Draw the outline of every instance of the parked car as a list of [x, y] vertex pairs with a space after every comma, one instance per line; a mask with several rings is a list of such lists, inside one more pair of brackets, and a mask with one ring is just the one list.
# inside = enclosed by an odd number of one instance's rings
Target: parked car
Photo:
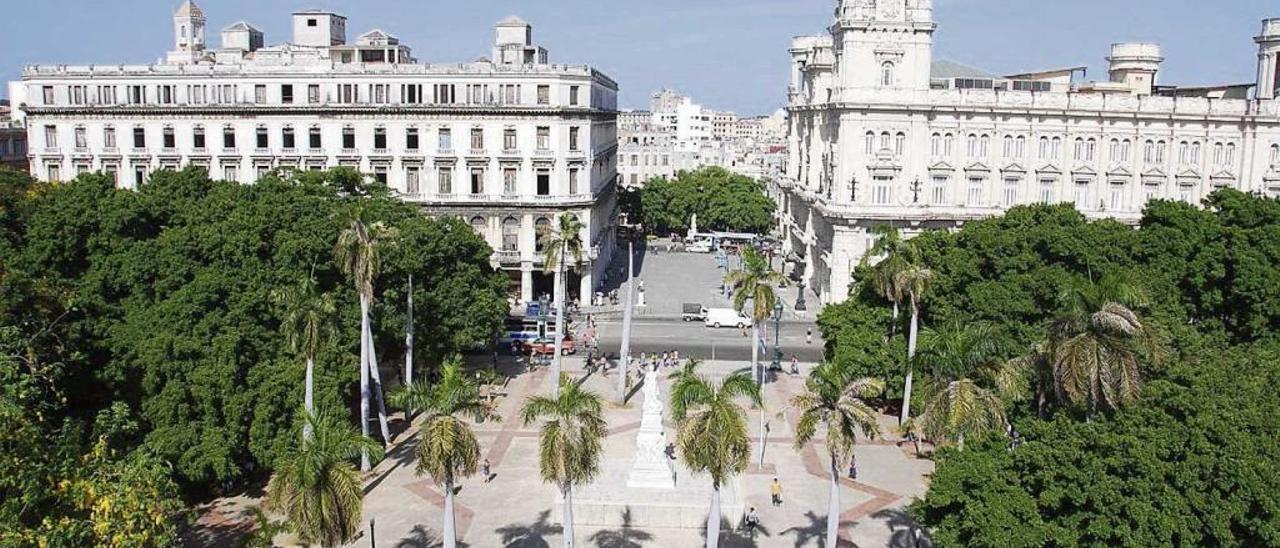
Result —
[[710, 240], [700, 240], [686, 246], [685, 250], [690, 253], [711, 253], [713, 248]]
[[[540, 338], [524, 344], [523, 347], [524, 352], [533, 355], [549, 355], [554, 352], [555, 344], [554, 339]], [[561, 349], [561, 355], [567, 355], [575, 354], [577, 350], [576, 343], [572, 338], [567, 336], [564, 340]]]
[[734, 309], [724, 308], [708, 310], [704, 322], [705, 326], [714, 328], [731, 327], [743, 328], [751, 325], [751, 320]]
[[686, 322], [699, 321], [703, 321], [707, 316], [708, 310], [700, 304], [696, 303], [684, 303], [682, 306], [682, 320]]

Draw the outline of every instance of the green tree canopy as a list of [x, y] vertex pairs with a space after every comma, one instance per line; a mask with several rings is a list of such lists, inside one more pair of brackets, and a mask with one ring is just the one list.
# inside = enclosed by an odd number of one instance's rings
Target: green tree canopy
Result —
[[693, 171], [680, 171], [675, 180], [655, 178], [648, 181], [639, 189], [625, 192], [620, 203], [633, 222], [637, 220], [643, 222], [646, 230], [652, 233], [663, 234], [689, 231], [692, 215], [697, 214], [699, 231], [727, 231], [761, 233], [767, 232], [773, 225], [776, 206], [766, 194], [763, 183], [718, 167], [708, 167]]

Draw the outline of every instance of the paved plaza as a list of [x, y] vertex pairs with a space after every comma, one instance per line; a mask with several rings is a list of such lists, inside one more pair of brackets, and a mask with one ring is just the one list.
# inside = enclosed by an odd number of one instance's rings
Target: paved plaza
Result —
[[[503, 421], [476, 425], [485, 456], [492, 463], [494, 476], [489, 484], [478, 476], [462, 482], [456, 498], [459, 538], [466, 546], [557, 547], [562, 541], [556, 488], [542, 483], [537, 466], [537, 426], [526, 427], [514, 417], [526, 395], [551, 391], [551, 378], [545, 368], [513, 379], [509, 395], [498, 402]], [[802, 377], [780, 376], [767, 386], [766, 401], [769, 429], [764, 468], [756, 467], [736, 479], [746, 507], [756, 507], [763, 527], [753, 539], [736, 530], [741, 515], [728, 515], [736, 529], [721, 534], [724, 546], [798, 547], [823, 545], [828, 488], [825, 455], [820, 441], [795, 452], [792, 435], [793, 413], [779, 415], [788, 396], [802, 388]], [[889, 440], [863, 440], [857, 448], [858, 480], [842, 478], [842, 537], [854, 546], [924, 546], [912, 542], [915, 532], [901, 509], [925, 490], [925, 477], [932, 469], [932, 462], [914, 458], [908, 443], [901, 447]], [[366, 521], [374, 519], [376, 546], [412, 547], [437, 545], [443, 502], [442, 494], [429, 478], [417, 477], [413, 472], [412, 441], [403, 442], [372, 474], [365, 505]], [[607, 547], [691, 547], [704, 545], [702, 530], [630, 526], [664, 505], [663, 497], [619, 511], [612, 527], [581, 526], [575, 531], [579, 545]], [[626, 407], [608, 406], [609, 431], [602, 468], [602, 482], [629, 471], [640, 419], [641, 398], [638, 392]], [[584, 385], [611, 400], [616, 386], [616, 377], [587, 375]], [[676, 473], [683, 488], [707, 493], [710, 479], [694, 476], [678, 465]], [[708, 373], [718, 377], [748, 366], [746, 362], [718, 362], [704, 366]], [[768, 484], [776, 475], [784, 487], [784, 503], [779, 507], [770, 506]], [[589, 485], [578, 490], [576, 515], [585, 518], [594, 510], [580, 506], [600, 488]], [[885, 416], [882, 427], [892, 437], [894, 420]], [[749, 412], [752, 434], [757, 433], [757, 411]], [[693, 519], [696, 524], [705, 520], [705, 505]], [[584, 376], [571, 359], [571, 374]], [[351, 546], [369, 546], [367, 536]], [[666, 395], [668, 381], [664, 379], [659, 386]], [[668, 436], [675, 432], [667, 421]]]

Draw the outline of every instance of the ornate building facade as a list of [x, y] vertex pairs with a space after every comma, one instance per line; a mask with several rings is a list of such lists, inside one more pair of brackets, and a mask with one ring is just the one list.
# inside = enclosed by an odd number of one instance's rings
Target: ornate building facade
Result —
[[586, 262], [573, 276], [581, 299], [587, 303], [614, 250], [618, 85], [592, 67], [549, 64], [547, 50], [533, 44], [531, 25], [513, 16], [497, 24], [492, 57], [461, 64], [419, 64], [394, 35], [375, 29], [347, 43], [345, 16], [313, 9], [293, 14], [293, 41], [266, 47], [263, 32], [243, 21], [223, 29], [220, 49], [206, 46], [206, 15], [190, 0], [173, 15], [175, 49], [154, 65], [29, 66], [10, 88], [15, 120], [27, 128], [32, 173], [41, 180], [58, 180], [95, 170], [112, 175], [123, 188], [144, 185], [152, 171], [193, 165], [206, 168], [213, 177], [249, 184], [275, 168], [318, 169], [348, 166], [370, 174], [431, 215], [455, 215], [467, 220], [496, 250], [493, 261], [511, 276], [513, 300], [526, 302], [551, 291], [551, 283], [542, 273], [543, 239], [562, 213], [575, 214], [586, 227], [582, 238], [589, 252]]
[[1003, 76], [933, 59], [932, 42], [935, 29], [931, 0], [841, 0], [828, 34], [795, 38], [791, 50], [793, 65], [789, 95], [789, 153], [786, 176], [775, 182], [786, 245], [802, 264], [804, 281], [825, 304], [846, 299], [852, 272], [874, 242], [871, 228], [890, 223], [909, 236], [931, 229], [954, 229], [969, 221], [998, 215], [1014, 205], [1070, 202], [1085, 215], [1136, 224], [1147, 201], [1165, 199], [1196, 203], [1216, 189], [1228, 187], [1280, 197], [1280, 20], [1265, 20], [1258, 38], [1257, 81], [1250, 85], [1186, 88], [1157, 84], [1162, 58], [1158, 44], [1113, 44], [1108, 81], [1078, 82], [1079, 67]]

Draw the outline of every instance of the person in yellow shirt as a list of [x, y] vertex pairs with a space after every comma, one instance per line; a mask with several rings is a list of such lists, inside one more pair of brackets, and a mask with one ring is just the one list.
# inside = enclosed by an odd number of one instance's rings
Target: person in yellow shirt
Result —
[[778, 478], [774, 477], [770, 487], [771, 497], [773, 506], [780, 506], [782, 502], [782, 487]]

